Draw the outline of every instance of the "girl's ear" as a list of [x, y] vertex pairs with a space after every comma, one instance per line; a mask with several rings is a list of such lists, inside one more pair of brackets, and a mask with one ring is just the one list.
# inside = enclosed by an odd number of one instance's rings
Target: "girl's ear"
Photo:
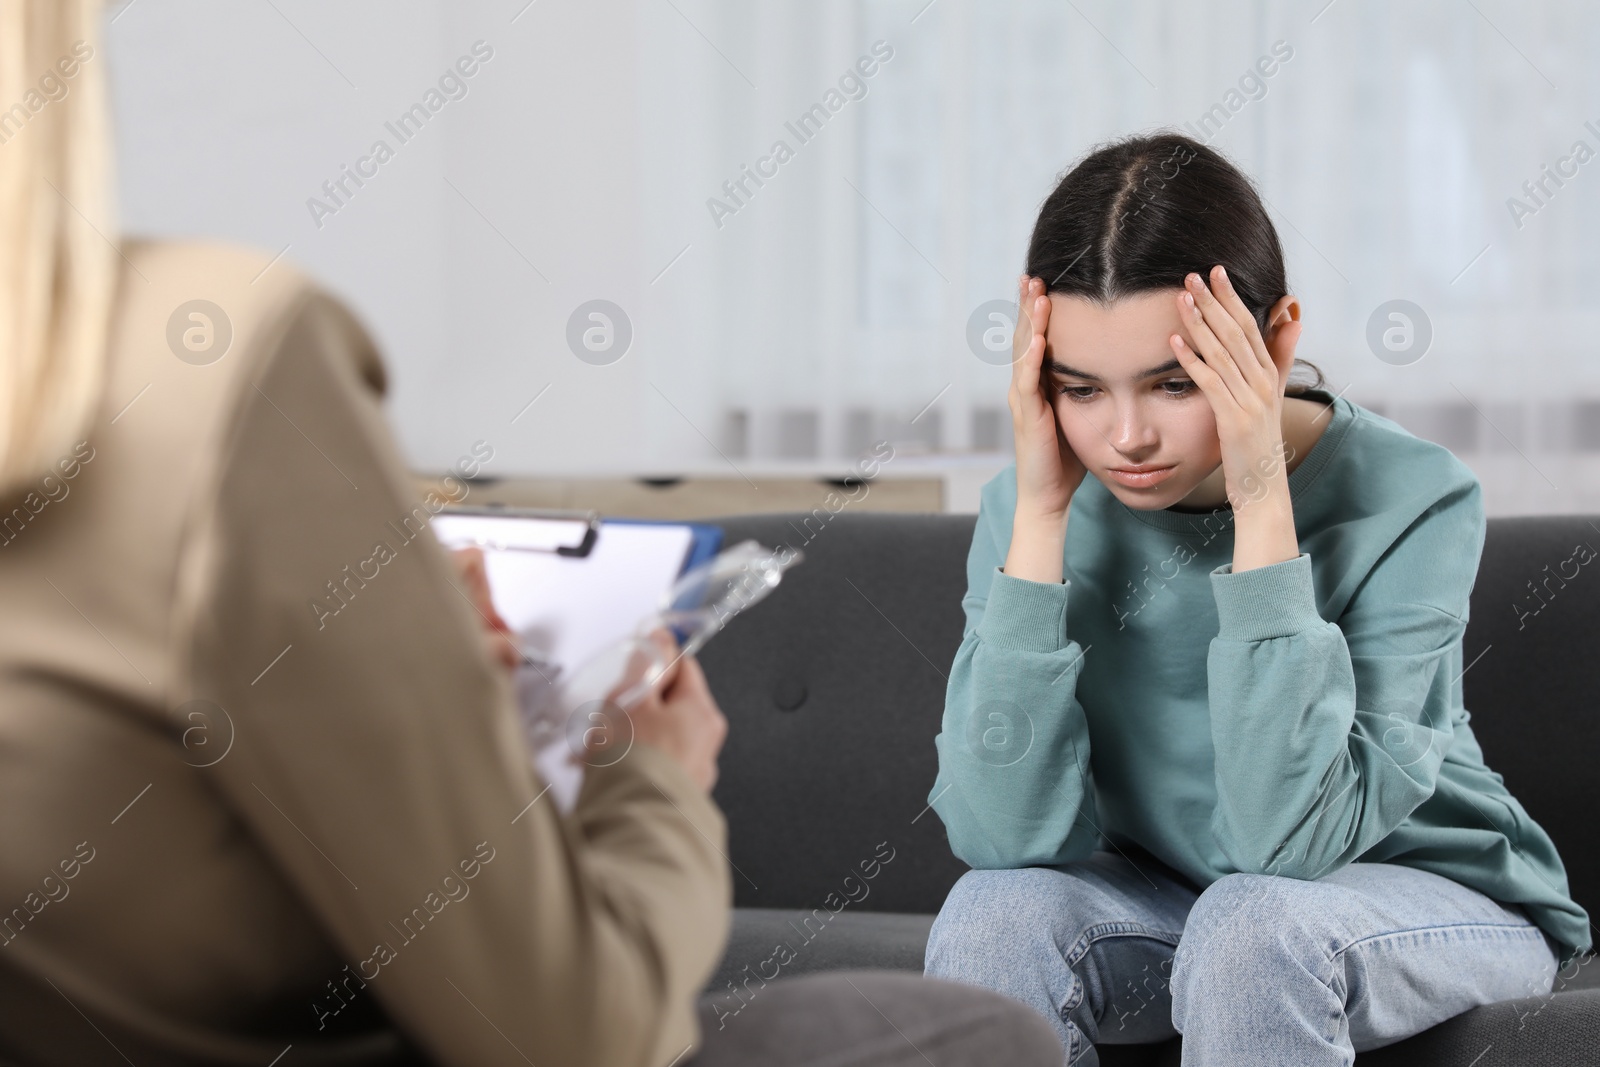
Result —
[[1300, 321], [1300, 304], [1294, 295], [1285, 295], [1277, 301], [1269, 311], [1267, 316], [1268, 328], [1263, 338], [1267, 350], [1278, 370], [1280, 383], [1285, 382], [1293, 365], [1295, 349], [1303, 327]]

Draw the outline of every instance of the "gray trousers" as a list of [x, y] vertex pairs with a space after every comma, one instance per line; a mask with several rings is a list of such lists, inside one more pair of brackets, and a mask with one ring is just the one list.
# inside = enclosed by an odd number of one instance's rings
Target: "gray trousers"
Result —
[[1012, 1067], [1059, 1067], [1064, 1049], [1049, 1023], [1023, 1003], [975, 986], [892, 970], [848, 970], [777, 979], [766, 984], [735, 1014], [717, 1010], [711, 997], [702, 998], [699, 1009], [703, 1041], [698, 1051], [674, 1067], [927, 1067], [975, 1067], [1000, 1063]]

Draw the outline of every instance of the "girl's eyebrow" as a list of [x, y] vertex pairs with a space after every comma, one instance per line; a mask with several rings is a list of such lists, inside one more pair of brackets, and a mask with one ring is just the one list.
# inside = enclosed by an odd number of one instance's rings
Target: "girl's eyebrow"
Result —
[[[1050, 359], [1050, 370], [1052, 374], [1077, 377], [1089, 381], [1099, 382], [1103, 380], [1099, 376], [1073, 368], [1055, 359]], [[1133, 377], [1135, 381], [1166, 373], [1176, 369], [1182, 369], [1182, 365], [1177, 359], [1173, 359], [1144, 371]]]

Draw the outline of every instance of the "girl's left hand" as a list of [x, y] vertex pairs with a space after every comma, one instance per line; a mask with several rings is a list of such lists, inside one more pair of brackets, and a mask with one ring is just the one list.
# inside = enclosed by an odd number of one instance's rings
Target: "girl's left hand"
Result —
[[1197, 273], [1187, 275], [1185, 291], [1177, 296], [1179, 317], [1191, 338], [1193, 347], [1178, 333], [1168, 339], [1179, 360], [1212, 405], [1220, 439], [1227, 497], [1236, 512], [1281, 487], [1283, 501], [1288, 502], [1282, 423], [1284, 385], [1254, 319], [1230, 283], [1223, 266], [1214, 266], [1210, 289]]

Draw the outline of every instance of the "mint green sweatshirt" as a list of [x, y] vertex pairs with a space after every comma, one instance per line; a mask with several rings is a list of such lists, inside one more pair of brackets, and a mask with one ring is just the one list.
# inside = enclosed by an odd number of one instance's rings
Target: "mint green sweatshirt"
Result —
[[942, 818], [955, 856], [978, 869], [1056, 865], [1132, 841], [1203, 888], [1227, 873], [1252, 872], [1315, 880], [1354, 861], [1399, 863], [1441, 874], [1502, 902], [1515, 903], [1566, 949], [1562, 964], [1592, 945], [1587, 913], [1570, 898], [1565, 870], [1551, 840], [1486, 765], [1463, 705], [1463, 636], [1486, 530], [1480, 482], [1454, 454], [1341, 397], [1314, 390], [1305, 397], [1335, 406], [1328, 427], [1288, 480], [1301, 554], [1297, 558], [1234, 574], [1232, 513], [1131, 510], [1089, 475], [1070, 504], [1061, 584], [1040, 583], [1004, 574], [1017, 491], [1014, 464], [986, 484], [969, 554], [964, 636], [951, 669], [938, 747], [939, 773], [927, 800]]

